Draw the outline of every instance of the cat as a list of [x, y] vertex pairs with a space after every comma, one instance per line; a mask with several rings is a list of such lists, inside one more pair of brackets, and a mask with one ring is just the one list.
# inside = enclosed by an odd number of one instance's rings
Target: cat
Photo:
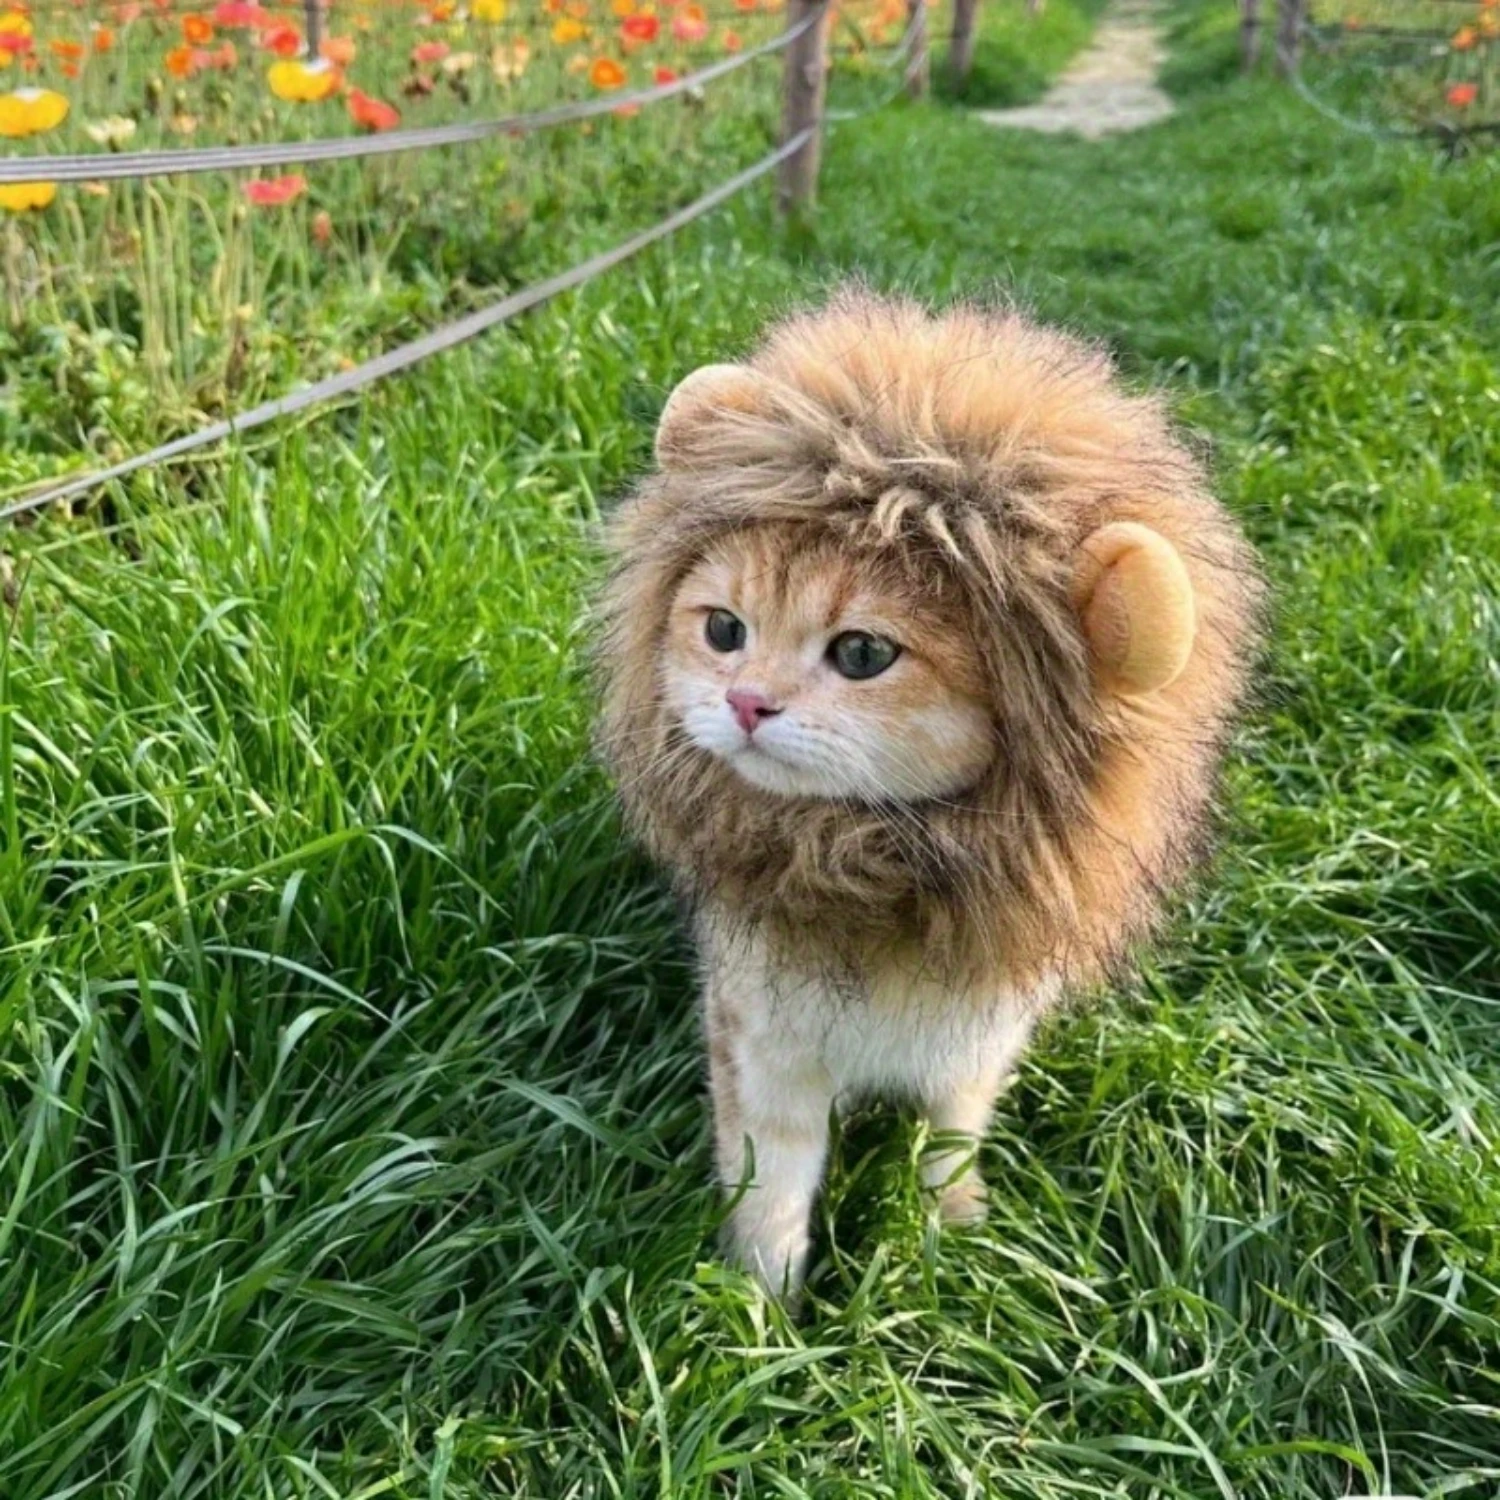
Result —
[[696, 370], [673, 391], [657, 427], [657, 468], [620, 507], [609, 534], [613, 565], [601, 598], [600, 741], [632, 829], [671, 873], [690, 909], [699, 953], [718, 1173], [732, 1200], [733, 1255], [771, 1292], [795, 1294], [804, 1275], [831, 1111], [868, 1094], [916, 1099], [940, 1140], [922, 1167], [944, 1221], [970, 1224], [985, 1211], [976, 1154], [996, 1098], [1041, 1015], [1112, 974], [1158, 921], [1164, 898], [1203, 852], [1223, 750], [1250, 683], [1265, 591], [1254, 554], [1153, 398], [1126, 393], [1102, 351], [1014, 312], [962, 305], [942, 312], [853, 289], [774, 328], [749, 361]]

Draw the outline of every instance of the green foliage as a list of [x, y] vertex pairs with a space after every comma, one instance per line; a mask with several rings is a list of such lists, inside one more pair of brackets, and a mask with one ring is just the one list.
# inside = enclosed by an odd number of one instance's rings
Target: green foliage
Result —
[[[1095, 145], [994, 132], [938, 109], [904, 109], [834, 130], [818, 218], [787, 243], [769, 235], [761, 196], [503, 334], [240, 456], [139, 480], [101, 519], [57, 518], [8, 538], [0, 707], [0, 1492], [9, 1500], [184, 1497], [953, 1496], [1322, 1499], [1338, 1494], [1489, 1495], [1500, 1469], [1494, 1348], [1500, 1336], [1500, 1050], [1500, 802], [1500, 316], [1492, 292], [1500, 168], [1342, 137], [1272, 84], [1207, 86], [1165, 127]], [[711, 1258], [717, 1221], [688, 971], [666, 900], [620, 843], [603, 782], [590, 768], [581, 648], [593, 518], [646, 457], [651, 418], [674, 378], [740, 348], [766, 316], [850, 271], [937, 297], [995, 290], [1108, 340], [1136, 379], [1165, 384], [1215, 448], [1220, 487], [1264, 549], [1279, 603], [1265, 699], [1233, 774], [1227, 853], [1135, 990], [1051, 1027], [1004, 1104], [985, 1150], [995, 1209], [984, 1230], [939, 1239], [916, 1191], [917, 1131], [892, 1110], [854, 1118], [837, 1144], [808, 1307], [795, 1326]]]
[[[966, 80], [956, 80], [946, 65], [946, 47], [934, 46], [933, 85], [937, 96], [976, 107], [1002, 108], [1026, 104], [1038, 100], [1059, 72], [1088, 41], [1105, 0], [1047, 0], [1031, 15], [1024, 0], [979, 0], [976, 21], [976, 40], [972, 68]], [[941, 40], [944, 27], [934, 25], [934, 40]]]

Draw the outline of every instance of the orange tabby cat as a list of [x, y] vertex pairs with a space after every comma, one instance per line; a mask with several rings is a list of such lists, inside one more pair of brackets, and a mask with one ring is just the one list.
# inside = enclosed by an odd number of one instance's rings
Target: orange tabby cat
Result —
[[[673, 392], [657, 431], [658, 470], [623, 507], [612, 532], [616, 564], [603, 599], [601, 739], [632, 825], [692, 903], [701, 957], [719, 1172], [737, 1198], [732, 1227], [737, 1257], [771, 1289], [795, 1288], [802, 1276], [831, 1108], [870, 1092], [915, 1097], [945, 1136], [978, 1142], [997, 1094], [1040, 1013], [1112, 969], [1156, 920], [1164, 893], [1199, 851], [1223, 744], [1245, 687], [1262, 587], [1251, 552], [1152, 400], [1123, 392], [1102, 353], [1009, 312], [957, 309], [934, 317], [915, 305], [851, 293], [777, 328], [748, 363], [700, 369]], [[934, 1152], [924, 1170], [947, 1220], [972, 1220], [983, 1210], [973, 1145]]]

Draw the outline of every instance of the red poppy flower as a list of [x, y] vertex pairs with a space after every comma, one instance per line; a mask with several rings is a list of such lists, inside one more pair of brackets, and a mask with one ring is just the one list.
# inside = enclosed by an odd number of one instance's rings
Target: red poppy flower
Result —
[[302, 49], [302, 37], [297, 28], [287, 23], [278, 23], [262, 31], [259, 36], [259, 46], [283, 58], [295, 57]]
[[638, 13], [623, 19], [620, 32], [625, 39], [635, 42], [647, 43], [654, 42], [658, 37], [660, 25], [657, 15], [645, 13]]
[[658, 87], [677, 81], [679, 75], [673, 68], [663, 65], [659, 65], [654, 69], [653, 80]]
[[274, 178], [254, 179], [243, 183], [243, 192], [251, 204], [258, 206], [280, 206], [292, 201], [306, 191], [306, 178], [297, 173]]
[[401, 117], [399, 111], [392, 105], [371, 97], [358, 88], [352, 88], [346, 100], [349, 114], [356, 124], [372, 132], [379, 132], [399, 126]]
[[1449, 87], [1446, 93], [1446, 102], [1455, 109], [1465, 109], [1472, 105], [1476, 100], [1478, 93], [1477, 85], [1470, 83], [1457, 83]]

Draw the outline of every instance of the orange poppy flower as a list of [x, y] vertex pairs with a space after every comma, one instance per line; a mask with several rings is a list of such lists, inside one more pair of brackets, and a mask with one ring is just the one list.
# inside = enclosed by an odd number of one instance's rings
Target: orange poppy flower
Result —
[[589, 81], [596, 88], [603, 90], [614, 90], [624, 85], [627, 76], [625, 70], [618, 62], [608, 58], [598, 58], [592, 64], [589, 71]]
[[738, 11], [745, 12], [752, 12], [757, 9], [758, 0], [735, 0], [735, 7]]
[[315, 243], [321, 246], [325, 246], [332, 240], [333, 226], [331, 216], [327, 210], [320, 210], [314, 215], [311, 226], [311, 236]]
[[1452, 107], [1458, 109], [1466, 109], [1474, 103], [1478, 94], [1477, 84], [1469, 83], [1457, 83], [1449, 87], [1446, 93], [1446, 101]]
[[448, 55], [450, 49], [447, 43], [440, 41], [434, 41], [419, 44], [411, 51], [411, 60], [414, 64], [423, 65], [440, 61]]
[[631, 17], [637, 13], [637, 7], [636, 0], [611, 0], [611, 10], [614, 16], [621, 19]]
[[672, 24], [672, 34], [677, 41], [686, 43], [699, 42], [708, 37], [709, 29], [707, 17], [701, 6], [695, 3], [691, 3], [682, 7], [674, 17]]
[[49, 43], [49, 49], [54, 56], [63, 61], [75, 62], [82, 58], [85, 52], [85, 48], [82, 44], [69, 40], [56, 39]]
[[723, 35], [722, 41], [725, 52], [736, 53], [743, 49], [743, 40], [736, 31], [726, 30]]
[[92, 27], [92, 43], [95, 51], [100, 54], [105, 54], [112, 50], [115, 39], [114, 32], [108, 28], [95, 23]]
[[1450, 45], [1454, 50], [1463, 51], [1471, 49], [1475, 46], [1477, 39], [1477, 34], [1473, 26], [1465, 25], [1458, 30], [1451, 38]]
[[577, 21], [585, 21], [589, 15], [589, 8], [587, 0], [568, 0], [565, 9], [566, 13]]
[[372, 132], [379, 132], [399, 126], [401, 117], [399, 111], [392, 105], [371, 97], [358, 88], [352, 88], [349, 93], [346, 101], [349, 114], [356, 124]]
[[214, 27], [208, 19], [198, 14], [187, 14], [182, 19], [182, 33], [185, 41], [191, 45], [202, 46], [212, 41], [214, 34]]
[[243, 184], [243, 193], [250, 203], [257, 206], [279, 206], [291, 202], [306, 190], [306, 179], [298, 173], [275, 178], [253, 179]]
[[347, 67], [355, 61], [357, 48], [351, 37], [327, 37], [320, 43], [319, 53], [321, 57], [341, 67]]

